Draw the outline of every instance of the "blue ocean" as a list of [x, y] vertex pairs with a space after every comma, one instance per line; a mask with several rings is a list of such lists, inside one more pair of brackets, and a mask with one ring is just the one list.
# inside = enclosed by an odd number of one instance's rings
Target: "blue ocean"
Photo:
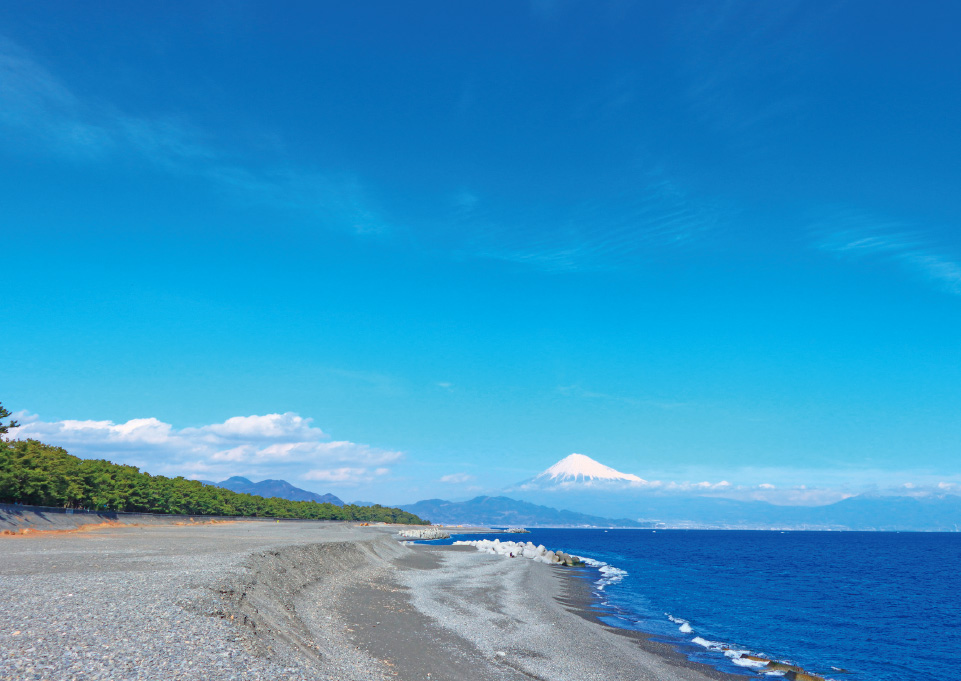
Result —
[[[753, 676], [758, 673], [724, 650], [736, 650], [796, 664], [811, 673], [840, 681], [902, 681], [953, 678], [961, 661], [961, 533], [778, 532], [774, 531], [606, 530], [534, 529], [531, 533], [500, 538], [527, 541], [587, 557], [604, 564], [579, 571], [592, 585], [605, 623], [646, 632], [671, 643], [691, 658], [731, 673]], [[461, 539], [491, 538], [490, 534], [456, 538]]]

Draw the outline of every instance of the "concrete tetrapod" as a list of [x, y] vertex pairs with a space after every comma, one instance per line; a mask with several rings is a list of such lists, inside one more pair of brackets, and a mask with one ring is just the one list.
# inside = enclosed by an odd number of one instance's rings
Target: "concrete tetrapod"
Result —
[[453, 545], [465, 545], [474, 546], [479, 551], [494, 555], [502, 555], [506, 557], [521, 557], [548, 564], [559, 565], [570, 567], [580, 567], [586, 565], [582, 558], [561, 551], [555, 552], [547, 549], [542, 545], [535, 546], [532, 542], [514, 542], [510, 541], [502, 542], [498, 539], [492, 540], [475, 540], [455, 541]]

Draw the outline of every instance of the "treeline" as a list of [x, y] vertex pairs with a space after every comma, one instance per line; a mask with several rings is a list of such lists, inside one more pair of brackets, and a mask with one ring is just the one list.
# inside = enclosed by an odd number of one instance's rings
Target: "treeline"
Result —
[[180, 477], [170, 478], [143, 473], [137, 467], [112, 463], [105, 460], [87, 460], [70, 455], [64, 449], [44, 444], [35, 440], [5, 441], [0, 437], [0, 502], [79, 509], [193, 515], [212, 515], [399, 523], [406, 524], [429, 524], [415, 515], [398, 509], [375, 505], [369, 507], [289, 500], [276, 497], [269, 498], [236, 492]]

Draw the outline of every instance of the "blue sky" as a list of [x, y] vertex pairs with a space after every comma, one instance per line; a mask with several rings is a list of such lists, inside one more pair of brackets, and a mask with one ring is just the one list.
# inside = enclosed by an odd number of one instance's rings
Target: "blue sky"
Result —
[[961, 11], [949, 3], [838, 2], [539, 2], [525, 3], [162, 3], [8, 3], [0, 13], [0, 223], [4, 253], [1, 401], [31, 423], [23, 432], [64, 444], [77, 454], [132, 461], [152, 472], [198, 476], [284, 477], [309, 489], [393, 503], [495, 490], [529, 477], [575, 450], [646, 479], [728, 481], [737, 485], [845, 489], [958, 485], [961, 447], [961, 46], [954, 35]]

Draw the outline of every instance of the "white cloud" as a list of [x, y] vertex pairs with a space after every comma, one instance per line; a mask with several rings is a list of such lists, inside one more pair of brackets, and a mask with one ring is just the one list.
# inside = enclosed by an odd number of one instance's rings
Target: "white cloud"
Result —
[[439, 481], [444, 483], [459, 484], [467, 482], [474, 479], [475, 476], [464, 473], [456, 473], [442, 476]]
[[321, 430], [310, 425], [313, 419], [300, 417], [296, 414], [288, 412], [283, 414], [274, 414], [231, 417], [221, 424], [212, 424], [195, 430], [226, 439], [252, 440], [250, 439], [267, 440], [299, 441], [320, 439], [327, 437]]
[[34, 415], [18, 415], [22, 426], [11, 433], [22, 439], [32, 438], [64, 447], [83, 450], [89, 446], [98, 447], [106, 451], [127, 451], [138, 448], [147, 448], [164, 447], [179, 440], [178, 435], [174, 433], [171, 426], [154, 418], [134, 419], [117, 425], [111, 421], [77, 420], [66, 420], [55, 422], [42, 422]]
[[379, 468], [372, 470], [365, 468], [343, 467], [332, 469], [318, 469], [309, 471], [302, 476], [305, 479], [350, 485], [371, 482], [377, 477], [389, 474], [389, 469], [385, 468]]
[[299, 479], [351, 484], [389, 474], [390, 470], [383, 466], [403, 458], [401, 452], [343, 440], [331, 441], [325, 432], [312, 424], [312, 419], [289, 413], [231, 417], [222, 423], [178, 429], [155, 418], [134, 419], [119, 424], [111, 421], [73, 420], [46, 422], [33, 415], [22, 413], [15, 415], [22, 425], [10, 434], [20, 439], [31, 438], [62, 447], [81, 458], [104, 458], [116, 462], [136, 465], [153, 474], [182, 475], [220, 480], [233, 475], [257, 478]]
[[312, 470], [305, 473], [302, 477], [306, 479], [315, 480], [343, 482], [354, 482], [367, 475], [367, 469], [363, 468], [341, 467], [336, 469], [326, 470]]
[[212, 455], [211, 459], [215, 461], [236, 462], [243, 461], [249, 458], [252, 452], [252, 448], [245, 446], [240, 446], [234, 448], [217, 452]]

